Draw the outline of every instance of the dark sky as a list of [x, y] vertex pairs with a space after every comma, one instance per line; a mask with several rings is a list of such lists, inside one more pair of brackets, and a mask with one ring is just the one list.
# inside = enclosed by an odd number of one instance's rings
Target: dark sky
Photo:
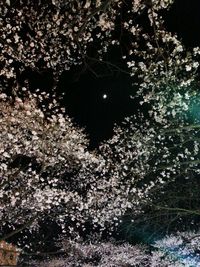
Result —
[[[134, 109], [133, 105], [133, 101], [130, 97], [134, 90], [131, 84], [131, 80], [127, 74], [114, 70], [111, 74], [105, 65], [102, 67], [107, 71], [107, 75], [97, 68], [99, 66], [93, 66], [94, 70], [98, 73], [99, 77], [98, 77], [89, 70], [86, 70], [78, 79], [76, 74], [80, 72], [76, 69], [73, 69], [69, 72], [63, 73], [60, 83], [60, 89], [65, 92], [64, 102], [66, 106], [69, 115], [75, 119], [75, 120], [80, 126], [85, 127], [91, 142], [91, 147], [95, 146], [104, 139], [112, 136], [113, 123], [122, 121], [124, 117], [132, 114]], [[126, 69], [126, 64], [121, 62], [115, 63], [124, 70]], [[114, 57], [121, 56], [115, 50]]]
[[188, 46], [199, 46], [200, 44], [200, 1], [198, 0], [175, 0], [175, 2], [170, 10], [167, 15], [167, 21], [166, 25], [168, 29], [172, 31], [177, 33], [179, 37], [183, 40], [184, 44]]

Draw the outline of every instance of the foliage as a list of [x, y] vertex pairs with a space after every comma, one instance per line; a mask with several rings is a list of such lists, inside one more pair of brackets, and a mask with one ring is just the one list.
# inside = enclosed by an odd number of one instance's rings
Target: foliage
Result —
[[[131, 195], [130, 187], [134, 188], [135, 184], [124, 180], [118, 173], [118, 165], [113, 164], [105, 153], [106, 158], [100, 153], [88, 151], [86, 138], [82, 131], [74, 127], [70, 119], [63, 112], [54, 98], [43, 111], [42, 107], [49, 95], [44, 93], [32, 94], [27, 91], [26, 97], [13, 99], [2, 93], [0, 102], [1, 114], [0, 137], [2, 141], [0, 147], [1, 153], [0, 157], [1, 185], [0, 195], [1, 203], [1, 238], [6, 239], [26, 229], [33, 233], [39, 230], [41, 225], [50, 221], [55, 221], [63, 231], [74, 237], [87, 230], [88, 226], [101, 232], [108, 228], [111, 233], [118, 224], [118, 219], [129, 208], [141, 209], [142, 195], [138, 194]], [[24, 239], [28, 238], [26, 232]]]
[[[129, 209], [128, 213], [132, 218], [132, 222], [139, 224], [143, 221], [147, 220], [148, 224], [153, 223], [158, 219], [160, 225], [162, 216], [173, 213], [173, 216], [169, 216], [170, 219], [165, 220], [166, 224], [161, 223], [161, 227], [166, 227], [174, 217], [176, 221], [182, 217], [189, 216], [192, 220], [192, 216], [199, 215], [198, 209], [199, 207], [199, 192], [197, 188], [199, 187], [199, 142], [199, 123], [189, 124], [191, 123], [180, 124], [176, 128], [169, 124], [167, 129], [152, 125], [138, 125], [138, 121], [128, 119], [125, 127], [121, 128], [117, 127], [115, 130], [115, 134], [111, 140], [101, 146], [102, 153], [106, 154], [114, 166], [115, 172], [124, 182], [129, 190], [129, 200], [133, 205], [132, 215]], [[135, 210], [137, 206], [137, 200], [139, 209]], [[138, 217], [141, 211], [143, 215]]]
[[25, 68], [29, 67], [35, 70], [40, 71], [50, 68], [54, 70], [55, 77], [64, 70], [68, 70], [71, 66], [82, 63], [85, 59], [87, 52], [87, 48], [90, 47], [90, 44], [96, 42], [95, 36], [98, 36], [98, 49], [99, 57], [105, 51], [112, 40], [111, 36], [115, 27], [114, 22], [122, 1], [113, 1], [109, 0], [103, 1], [76, 1], [72, 0], [68, 1], [58, 0], [39, 0], [32, 2], [28, 0], [16, 1], [10, 1], [6, 3], [1, 2], [0, 8], [1, 20], [0, 40], [2, 49], [1, 60], [3, 67], [1, 71], [1, 75], [9, 79], [16, 78], [16, 70], [22, 72]]
[[92, 187], [92, 179], [96, 178], [94, 175], [90, 177], [90, 181], [86, 182], [92, 167], [94, 172], [98, 172], [99, 159], [92, 153], [86, 151], [87, 142], [86, 138], [82, 132], [73, 126], [71, 120], [63, 114], [62, 110], [57, 111], [56, 105], [56, 101], [49, 103], [49, 107], [52, 111], [51, 117], [45, 118], [43, 111], [37, 105], [37, 101], [49, 95], [30, 95], [23, 100], [17, 97], [13, 103], [5, 94], [1, 94], [2, 99], [0, 103], [1, 115], [0, 137], [1, 141], [0, 149], [1, 153], [0, 158], [1, 183], [0, 196], [1, 226], [2, 230], [5, 225], [12, 228], [15, 233], [28, 227], [30, 230], [38, 227], [38, 223], [48, 217], [53, 218], [63, 227], [67, 220], [74, 220], [74, 215], [81, 222], [81, 210], [86, 210], [90, 200], [84, 200], [86, 192], [85, 191], [88, 186]]
[[[161, 14], [173, 4], [172, 0], [131, 1], [113, 0], [80, 1], [46, 0], [38, 0], [34, 2], [27, 0], [18, 1], [1, 1], [0, 6], [0, 46], [2, 50], [1, 59], [0, 118], [0, 185], [0, 202], [1, 236], [6, 239], [26, 228], [30, 231], [38, 230], [41, 224], [50, 220], [55, 221], [68, 236], [74, 239], [89, 229], [101, 233], [106, 229], [111, 234], [121, 222], [122, 216], [131, 215], [132, 224], [150, 219], [155, 220], [152, 214], [158, 215], [160, 222], [163, 215], [160, 211], [169, 218], [167, 223], [175, 218], [168, 215], [173, 211], [177, 219], [181, 219], [187, 214], [199, 215], [199, 195], [192, 186], [194, 181], [198, 187], [200, 157], [199, 146], [200, 130], [198, 109], [200, 105], [198, 88], [199, 84], [199, 47], [187, 49], [176, 35], [166, 30]], [[51, 69], [57, 82], [63, 70], [69, 70], [73, 65], [87, 64], [87, 58], [95, 51], [94, 59], [102, 61], [108, 47], [121, 44], [123, 58], [126, 62], [138, 90], [132, 97], [139, 99], [142, 108], [135, 117], [125, 119], [124, 125], [115, 127], [113, 137], [100, 145], [97, 151], [89, 152], [87, 139], [84, 133], [74, 125], [51, 93], [29, 92], [29, 86], [22, 87], [18, 80], [21, 74], [29, 68], [39, 73]], [[104, 267], [110, 261], [119, 266], [120, 258], [124, 258], [125, 264], [134, 260], [127, 255], [134, 250], [136, 256], [142, 252], [130, 246], [114, 247], [111, 243], [102, 245], [106, 255], [99, 260]], [[187, 200], [181, 201], [169, 200], [168, 196], [173, 196], [178, 189], [181, 198], [182, 182], [189, 184], [190, 180], [191, 196], [195, 195], [195, 200], [188, 205]], [[77, 245], [81, 255], [77, 255], [77, 261], [87, 258], [90, 250], [99, 251], [99, 245]], [[164, 252], [153, 253], [151, 266], [170, 266], [172, 258], [161, 260]], [[4, 236], [3, 231], [9, 227], [11, 230]], [[147, 115], [142, 111], [147, 105]], [[124, 36], [129, 40], [124, 45]], [[115, 257], [110, 257], [110, 249]], [[10, 98], [8, 88], [12, 93]]]
[[104, 267], [108, 266], [109, 267], [143, 266], [156, 267], [168, 267], [173, 266], [177, 267], [200, 266], [199, 259], [200, 256], [199, 251], [199, 232], [188, 232], [178, 232], [172, 235], [167, 235], [163, 238], [156, 241], [149, 247], [139, 246], [137, 245], [133, 246], [126, 244], [103, 243], [103, 242], [95, 244], [83, 244], [67, 241], [63, 241], [63, 247], [62, 251], [66, 253], [66, 256], [54, 258], [48, 261], [32, 262], [33, 267], [35, 263], [38, 266], [56, 266], [60, 267], [69, 266], [80, 266], [89, 267], [95, 266]]
[[104, 243], [90, 244], [76, 243], [68, 241], [63, 241], [63, 249], [67, 255], [66, 257], [55, 259], [48, 261], [40, 262], [36, 262], [36, 266], [57, 266], [61, 267], [66, 266], [72, 267], [73, 266], [82, 266], [86, 267], [93, 266], [109, 267], [113, 266], [117, 267], [117, 266], [121, 267], [132, 266], [148, 266], [148, 256], [145, 252], [145, 247], [135, 246], [136, 247], [126, 244], [119, 245], [115, 245], [112, 243]]
[[[1, 211], [2, 231], [9, 227], [10, 229], [6, 235], [2, 234], [2, 238], [7, 238], [25, 229], [32, 231], [38, 230], [41, 223], [50, 220], [56, 221], [61, 228], [71, 236], [86, 231], [86, 224], [93, 228], [97, 228], [100, 232], [109, 228], [109, 232], [113, 231], [113, 227], [118, 225], [118, 219], [128, 209], [141, 210], [143, 192], [137, 186], [135, 181], [126, 180], [119, 173], [121, 166], [112, 161], [108, 154], [87, 151], [87, 141], [82, 131], [74, 127], [70, 119], [63, 113], [55, 99], [44, 110], [40, 107], [49, 96], [45, 93], [33, 94], [27, 92], [27, 97], [22, 98], [17, 97], [13, 100], [2, 93], [0, 106], [1, 110], [1, 138], [2, 142], [0, 146], [1, 152], [0, 160], [1, 180]], [[44, 112], [48, 115], [46, 118]]]
[[[155, 242], [154, 246], [157, 250], [153, 252], [151, 260], [157, 262], [155, 263], [161, 266], [175, 266], [179, 267], [183, 266], [200, 266], [199, 255], [200, 257], [199, 250], [199, 235], [198, 231], [197, 233], [186, 231], [188, 232], [178, 232], [174, 235], [167, 236], [164, 238]], [[152, 266], [156, 266], [158, 265], [154, 265]]]

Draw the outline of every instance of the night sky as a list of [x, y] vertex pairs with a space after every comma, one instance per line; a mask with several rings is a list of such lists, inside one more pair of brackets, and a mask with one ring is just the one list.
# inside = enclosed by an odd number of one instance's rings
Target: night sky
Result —
[[[92, 60], [81, 66], [72, 67], [70, 71], [65, 71], [62, 75], [58, 87], [58, 93], [65, 92], [63, 103], [66, 106], [67, 112], [77, 125], [85, 128], [85, 130], [90, 140], [90, 148], [96, 148], [100, 142], [111, 137], [113, 132], [113, 127], [114, 123], [119, 123], [123, 121], [124, 117], [137, 113], [139, 106], [137, 102], [129, 97], [134, 94], [137, 89], [132, 86], [133, 81], [129, 76], [125, 61], [122, 58], [122, 54], [121, 47], [117, 48], [110, 48], [104, 58], [104, 63]], [[176, 0], [171, 9], [166, 13], [162, 14], [166, 23], [166, 28], [170, 31], [177, 33], [179, 37], [187, 47], [200, 46], [200, 0]], [[30, 71], [28, 74], [28, 78], [34, 88], [39, 87], [48, 91], [53, 85], [53, 81], [51, 73], [47, 72], [40, 74], [34, 73]]]
[[[131, 80], [128, 74], [117, 72], [110, 73], [105, 64], [104, 69], [108, 71], [107, 76], [105, 75], [99, 69], [99, 77], [95, 76], [90, 70], [86, 70], [77, 80], [77, 75], [78, 71], [73, 69], [69, 72], [62, 75], [59, 86], [61, 90], [65, 92], [64, 103], [70, 116], [74, 118], [75, 122], [86, 129], [86, 133], [89, 135], [91, 147], [95, 147], [99, 142], [112, 136], [113, 123], [122, 121], [124, 117], [132, 114], [135, 109], [133, 106], [133, 100], [129, 97], [133, 92], [133, 88], [131, 85]], [[126, 64], [122, 65], [124, 71], [126, 68]], [[115, 51], [115, 57], [118, 57], [117, 51]]]

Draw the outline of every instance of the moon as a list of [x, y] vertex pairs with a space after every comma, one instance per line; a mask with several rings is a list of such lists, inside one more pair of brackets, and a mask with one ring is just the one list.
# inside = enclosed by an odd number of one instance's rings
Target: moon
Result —
[[103, 99], [107, 99], [108, 95], [107, 94], [103, 94], [102, 97]]

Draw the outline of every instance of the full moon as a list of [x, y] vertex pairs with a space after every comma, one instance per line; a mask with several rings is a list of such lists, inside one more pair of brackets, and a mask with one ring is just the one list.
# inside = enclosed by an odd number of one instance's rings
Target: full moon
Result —
[[108, 95], [107, 97], [107, 94], [104, 94], [102, 95], [103, 99], [107, 99]]

